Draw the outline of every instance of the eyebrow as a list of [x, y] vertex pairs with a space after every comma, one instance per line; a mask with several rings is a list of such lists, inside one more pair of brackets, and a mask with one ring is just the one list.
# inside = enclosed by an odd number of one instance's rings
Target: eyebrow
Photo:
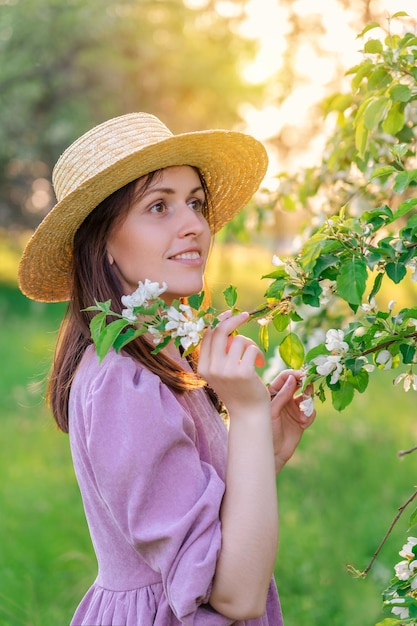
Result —
[[[150, 187], [144, 192], [143, 197], [144, 197], [153, 193], [160, 193], [173, 194], [177, 192], [174, 189], [165, 187]], [[196, 187], [192, 189], [191, 189], [189, 193], [191, 194], [195, 193], [199, 191], [204, 191], [203, 187], [200, 185]]]

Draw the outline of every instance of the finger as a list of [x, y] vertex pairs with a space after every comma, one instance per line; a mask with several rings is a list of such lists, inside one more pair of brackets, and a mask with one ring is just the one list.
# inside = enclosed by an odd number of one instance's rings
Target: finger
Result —
[[213, 358], [217, 358], [220, 355], [224, 355], [228, 350], [228, 342], [233, 340], [232, 333], [242, 324], [247, 320], [249, 313], [243, 313], [236, 315], [232, 315], [231, 311], [226, 311], [223, 315], [222, 321], [214, 328], [207, 328], [204, 333], [200, 348], [198, 371], [202, 375], [209, 367], [213, 366]]
[[227, 339], [226, 353], [229, 353], [233, 343], [238, 350], [240, 346], [240, 342], [244, 342], [241, 347], [241, 357], [243, 354], [244, 350], [246, 350], [248, 346], [252, 346], [256, 349], [256, 353], [254, 362], [255, 366], [259, 367], [263, 367], [265, 364], [265, 357], [259, 346], [255, 342], [248, 338], [240, 335], [229, 335]]
[[276, 407], [283, 407], [286, 403], [292, 399], [297, 388], [297, 380], [293, 372], [289, 371], [283, 382], [281, 380], [280, 388], [278, 391], [274, 391], [274, 396], [273, 394], [272, 401]]
[[233, 315], [231, 311], [227, 311], [219, 316], [220, 322], [216, 327], [215, 330], [223, 332], [228, 335], [238, 328], [238, 327], [246, 322], [250, 313], [244, 312], [234, 315]]
[[227, 338], [226, 354], [227, 352], [233, 360], [247, 364], [251, 364], [260, 367], [264, 366], [264, 356], [258, 345], [251, 339], [242, 335], [232, 335]]
[[293, 370], [290, 369], [282, 371], [270, 384], [269, 387], [270, 394], [273, 399], [285, 384], [289, 377], [291, 376], [295, 378], [297, 386], [299, 385], [303, 374], [301, 370]]
[[229, 348], [228, 346], [229, 338], [236, 330], [241, 325], [247, 321], [248, 315], [247, 313], [241, 313], [237, 315], [232, 315], [224, 319], [213, 329], [211, 331], [210, 347], [213, 349], [223, 353], [227, 352]]

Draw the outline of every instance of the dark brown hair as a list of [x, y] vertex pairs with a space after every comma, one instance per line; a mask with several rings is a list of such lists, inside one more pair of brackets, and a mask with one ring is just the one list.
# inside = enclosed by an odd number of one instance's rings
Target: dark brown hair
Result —
[[[137, 190], [137, 181], [133, 181], [115, 192], [98, 205], [82, 223], [75, 235], [73, 250], [73, 265], [71, 291], [71, 298], [61, 325], [57, 343], [47, 391], [47, 400], [59, 428], [68, 433], [68, 405], [71, 386], [76, 370], [86, 349], [92, 342], [90, 334], [89, 324], [95, 312], [84, 310], [96, 301], [102, 302], [112, 299], [112, 310], [121, 313], [123, 307], [120, 299], [123, 294], [121, 285], [108, 260], [106, 247], [109, 235], [116, 226], [123, 222], [133, 204], [147, 189], [160, 171], [145, 175], [143, 184]], [[131, 356], [160, 377], [162, 382], [178, 394], [206, 385], [195, 373], [184, 371], [177, 362], [166, 356], [161, 352], [156, 355], [152, 354], [153, 346], [142, 336], [124, 346], [123, 352]], [[210, 202], [207, 186], [200, 172], [196, 170], [199, 175], [206, 196], [205, 217], [208, 218]], [[197, 350], [188, 359], [194, 372], [196, 371]], [[211, 399], [218, 406], [217, 398], [208, 390]]]

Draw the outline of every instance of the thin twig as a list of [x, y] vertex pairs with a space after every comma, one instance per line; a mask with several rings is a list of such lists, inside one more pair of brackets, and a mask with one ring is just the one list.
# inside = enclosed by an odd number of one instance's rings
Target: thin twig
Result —
[[401, 457], [411, 453], [417, 450], [417, 446], [415, 446], [411, 448], [406, 450], [400, 451], [397, 454], [397, 456]]
[[398, 512], [391, 523], [385, 535], [371, 559], [369, 563], [362, 573], [362, 576], [365, 577], [370, 570], [386, 541], [388, 537], [404, 511], [409, 504], [417, 497], [417, 489], [408, 499], [403, 505], [398, 508]]

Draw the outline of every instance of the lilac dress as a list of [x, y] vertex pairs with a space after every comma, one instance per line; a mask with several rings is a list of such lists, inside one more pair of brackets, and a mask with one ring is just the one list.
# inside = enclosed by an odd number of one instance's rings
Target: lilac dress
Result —
[[236, 622], [217, 613], [208, 603], [221, 541], [220, 506], [225, 487], [226, 445], [227, 432], [222, 421], [202, 389], [179, 396], [170, 390], [153, 374], [129, 357], [110, 352], [100, 366], [92, 346], [84, 354], [72, 385], [69, 408], [70, 440], [75, 469], [83, 500], [87, 520], [98, 563], [98, 576], [79, 606], [71, 622], [71, 626], [175, 626], [180, 624], [200, 626], [227, 626], [234, 624], [256, 626], [282, 626], [282, 617], [275, 583], [271, 582], [265, 615], [258, 619]]

